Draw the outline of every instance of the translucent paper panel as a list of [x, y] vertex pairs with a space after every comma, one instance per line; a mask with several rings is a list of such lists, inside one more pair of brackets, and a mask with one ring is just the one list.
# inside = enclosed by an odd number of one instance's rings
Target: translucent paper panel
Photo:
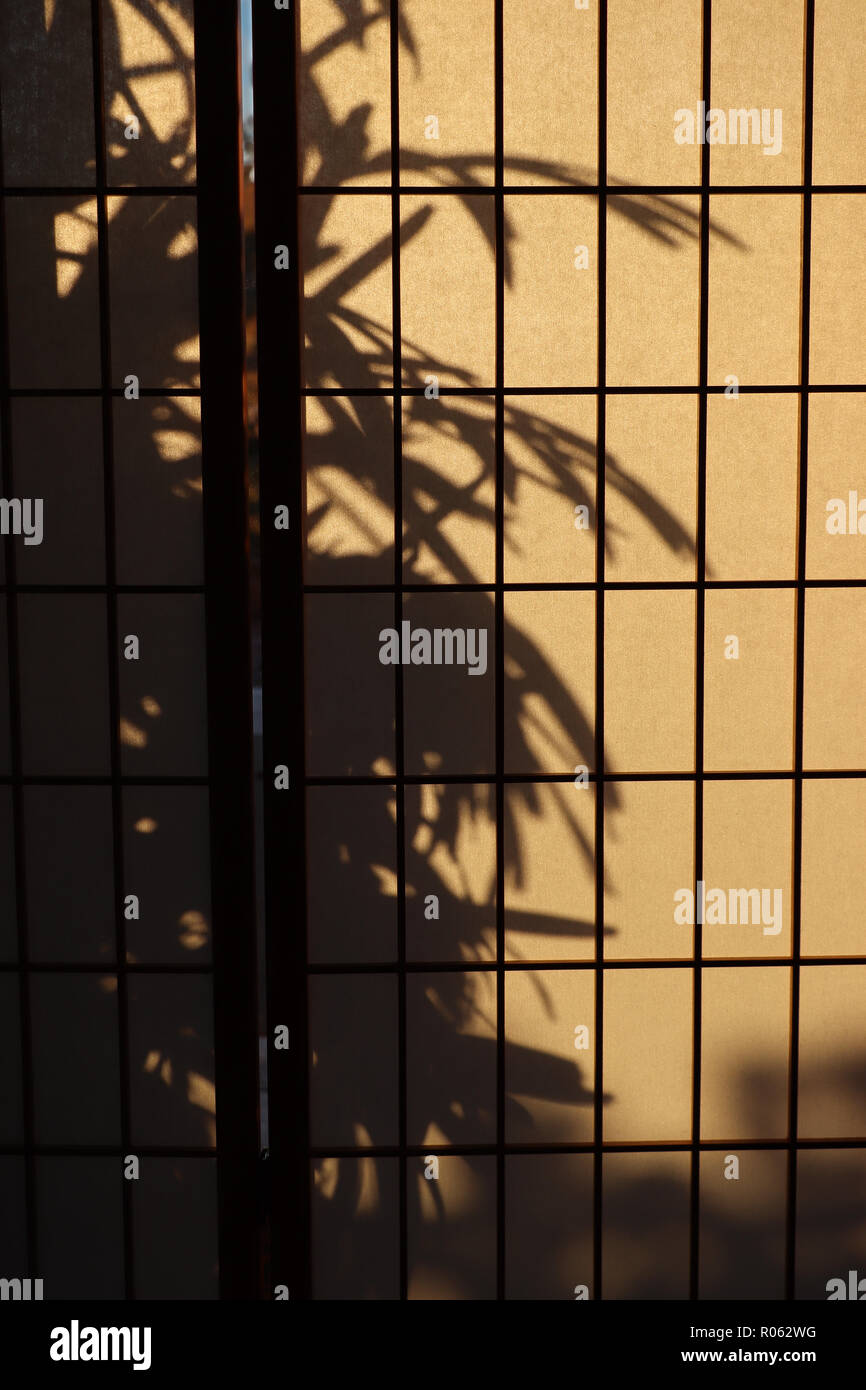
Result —
[[399, 61], [400, 151], [400, 180], [405, 185], [428, 185], [444, 175], [449, 183], [493, 183], [494, 122], [493, 83], [494, 0], [478, 0], [470, 7], [458, 0], [443, 0], [432, 9], [424, 0], [401, 0], [400, 12], [404, 32]]
[[[802, 120], [804, 25], [804, 7], [781, 0], [719, 0], [712, 7], [711, 61], [711, 107], [725, 112], [724, 141], [711, 145], [711, 181], [715, 184], [799, 184], [802, 176]], [[732, 131], [731, 110], [737, 111], [737, 142]], [[743, 110], [750, 111], [747, 137], [744, 128]], [[756, 116], [761, 123], [759, 134], [756, 128]]]
[[508, 971], [505, 987], [505, 1046], [506, 1142], [538, 1144], [592, 1141], [594, 1125], [593, 1114], [595, 1053], [594, 976], [591, 970]]
[[496, 1295], [496, 1159], [488, 1156], [445, 1156], [438, 1158], [439, 1178], [425, 1179], [426, 1163], [420, 1159], [408, 1159], [408, 1296], [410, 1300], [436, 1301], [493, 1300]]
[[603, 1061], [605, 1100], [603, 1116], [605, 1142], [648, 1142], [685, 1140], [690, 1137], [691, 1113], [693, 972], [689, 969], [627, 969], [608, 970], [605, 974]]
[[319, 594], [307, 596], [305, 621], [308, 772], [312, 775], [394, 775], [394, 669], [379, 662], [379, 632], [394, 625], [394, 605], [391, 597], [376, 595], [339, 596]]
[[505, 771], [516, 773], [569, 773], [579, 765], [594, 769], [595, 634], [595, 595], [590, 592], [532, 592], [508, 593], [505, 597]]
[[804, 762], [805, 768], [840, 769], [866, 768], [866, 703], [862, 700], [866, 676], [866, 593], [860, 589], [840, 589], [808, 590], [805, 603]]
[[107, 964], [116, 958], [115, 932], [116, 898], [114, 875], [111, 788], [80, 786], [28, 786], [23, 789], [27, 900], [28, 938], [31, 959], [37, 962]]
[[[92, 74], [91, 6], [88, 0], [76, 0], [58, 5], [49, 2], [5, 7], [0, 19], [0, 78], [4, 99], [2, 138], [4, 179], [8, 185], [83, 185], [95, 183], [95, 149]], [[34, 101], [38, 104], [39, 119], [32, 118]]]
[[866, 435], [866, 396], [856, 393], [824, 393], [811, 396], [809, 412], [809, 453], [807, 519], [807, 577], [813, 579], [866, 579], [866, 488], [863, 481], [863, 440]]
[[331, 197], [320, 193], [303, 197], [299, 203], [301, 262], [303, 277], [302, 323], [302, 366], [304, 385], [351, 388], [392, 385], [391, 208], [389, 196], [365, 195]]
[[862, 967], [812, 965], [801, 969], [800, 996], [799, 1108], [798, 1113], [799, 1137], [813, 1139], [866, 1138], [866, 1103], [862, 1083], [863, 1057], [866, 1050], [866, 972]]
[[23, 1157], [0, 1156], [0, 1252], [5, 1268], [23, 1270], [27, 1264], [27, 1235], [26, 1230], [27, 1218], [25, 1188], [25, 1165]]
[[[856, 1270], [858, 1284], [866, 1261], [866, 1237], [862, 1217], [866, 1196], [866, 1149], [800, 1151], [797, 1163], [796, 1298], [826, 1301], [832, 1292], [839, 1296], [840, 1289], [831, 1280], [841, 1280], [842, 1295], [850, 1295], [849, 1270]], [[863, 1297], [858, 1287], [854, 1296]]]
[[303, 58], [298, 69], [298, 108], [299, 146], [302, 160], [301, 181], [305, 184], [371, 183], [381, 185], [390, 182], [390, 27], [388, 11], [373, 0], [363, 0], [359, 8], [363, 39], [357, 43], [347, 42], [349, 26], [345, 16], [327, 0], [306, 0], [299, 13], [300, 48]]
[[793, 768], [794, 752], [795, 596], [794, 590], [729, 590], [713, 590], [706, 594], [704, 662], [704, 767], [708, 770], [784, 770]]
[[674, 922], [675, 892], [692, 887], [694, 879], [694, 787], [690, 782], [614, 782], [605, 785], [605, 957], [611, 959], [689, 959], [693, 956], [694, 927]]
[[100, 384], [97, 261], [97, 200], [68, 197], [5, 198], [6, 252], [10, 387], [42, 389], [94, 388]]
[[[596, 401], [589, 396], [532, 396], [506, 397], [504, 413], [506, 473], [509, 480], [504, 501], [504, 582], [591, 582], [595, 577], [596, 531]], [[614, 479], [612, 486], [628, 487], [628, 481]]]
[[199, 386], [198, 271], [196, 204], [191, 197], [111, 197], [108, 201], [112, 379], [114, 387], [124, 386], [127, 374], [135, 374], [143, 387], [195, 388]]
[[0, 1142], [16, 1145], [23, 1143], [23, 1105], [21, 1067], [20, 994], [19, 980], [15, 974], [4, 972], [0, 977], [0, 1001], [2, 1008], [0, 1015], [0, 1037], [2, 1044], [0, 1051], [0, 1079], [3, 1087], [4, 1103], [0, 1116]]
[[204, 571], [202, 514], [201, 405], [196, 397], [116, 399], [113, 410], [114, 476], [116, 529], [116, 562], [118, 583], [145, 585], [178, 584], [202, 584]]
[[405, 794], [406, 908], [406, 952], [409, 959], [425, 961], [447, 961], [495, 958], [496, 946], [496, 848], [495, 789], [487, 784], [452, 783], [408, 787]]
[[649, 7], [640, 0], [616, 0], [608, 6], [607, 33], [608, 114], [607, 135], [608, 162], [611, 181], [650, 185], [700, 184], [700, 146], [677, 142], [674, 137], [676, 126], [675, 112], [682, 107], [694, 110], [701, 91], [701, 0], [667, 0]]
[[35, 1140], [38, 1145], [74, 1144], [83, 1146], [116, 1145], [121, 1141], [119, 1036], [116, 975], [40, 973], [30, 979], [32, 1064]]
[[617, 772], [668, 771], [691, 771], [694, 765], [694, 595], [688, 592], [614, 591], [607, 593], [605, 607], [605, 753], [608, 770]]
[[698, 217], [700, 200], [692, 197], [667, 198], [663, 205], [654, 197], [618, 196], [608, 199], [607, 244], [607, 380], [609, 385], [697, 385], [698, 375], [699, 267]]
[[597, 369], [597, 244], [598, 206], [595, 198], [576, 195], [521, 196], [513, 193], [504, 200], [509, 253], [505, 292], [505, 380], [508, 387], [595, 385]]
[[401, 198], [401, 308], [405, 378], [415, 384], [416, 373], [423, 385], [426, 374], [436, 375], [443, 386], [492, 385], [494, 378], [495, 315], [494, 238], [494, 200], [482, 195], [467, 195], [466, 200], [444, 195], [408, 195]]
[[694, 580], [695, 552], [697, 489], [697, 398], [692, 396], [612, 396], [606, 403], [605, 577], [607, 582], [632, 582]]
[[[494, 706], [495, 632], [492, 596], [485, 593], [437, 594], [413, 594], [404, 598], [402, 622], [399, 653], [412, 663], [403, 666], [406, 771], [412, 774], [438, 772], [466, 776], [495, 770]], [[392, 679], [394, 667], [380, 667]]]
[[495, 473], [494, 407], [493, 400], [442, 396], [437, 400], [408, 397], [403, 400], [403, 580], [413, 583], [493, 583], [495, 576]]
[[139, 917], [124, 922], [128, 962], [176, 964], [202, 966], [211, 962], [212, 918], [210, 883], [210, 826], [207, 788], [142, 786], [123, 789], [123, 838], [124, 895], [134, 893], [139, 901]]
[[[205, 612], [201, 595], [122, 595], [118, 601], [119, 701], [121, 757], [124, 771], [136, 775], [165, 776], [204, 776], [207, 772], [207, 708], [205, 686]], [[130, 658], [132, 636], [139, 640], [135, 656]]]
[[496, 1126], [496, 977], [494, 972], [411, 974], [406, 981], [407, 1075], [407, 1136], [409, 1144], [440, 1145], [495, 1142]]
[[12, 401], [12, 443], [14, 454], [14, 480], [18, 497], [42, 500], [42, 523], [28, 544], [23, 538], [16, 545], [16, 579], [22, 584], [105, 584], [104, 494], [101, 409], [97, 399], [28, 398]]
[[866, 955], [866, 938], [859, 912], [851, 910], [851, 903], [861, 903], [866, 897], [866, 780], [809, 779], [803, 784], [801, 950], [804, 955]]
[[788, 1131], [788, 1064], [790, 1041], [790, 969], [774, 967], [704, 969], [702, 973], [701, 1024], [701, 1139], [706, 1140], [728, 1140], [785, 1139]]
[[215, 1159], [172, 1157], [168, 1158], [150, 1158], [142, 1166], [141, 1178], [134, 1185], [133, 1202], [134, 1270], [136, 1297], [142, 1299], [217, 1299], [218, 1293], [217, 1167]]
[[[734, 1149], [730, 1155], [720, 1152], [704, 1152], [700, 1159], [700, 1251], [699, 1298], [706, 1300], [783, 1299], [785, 1284], [785, 1259], [787, 1155], [779, 1151], [748, 1150], [738, 1153]], [[737, 1158], [737, 1170], [729, 1160]]]
[[309, 956], [313, 962], [358, 962], [396, 960], [397, 888], [396, 840], [396, 800], [393, 786], [317, 787], [307, 788], [307, 851], [309, 871], [307, 894]]
[[308, 583], [324, 584], [391, 583], [394, 572], [393, 546], [394, 436], [393, 399], [377, 397], [308, 397], [303, 400], [304, 428], [303, 454], [306, 498], [305, 533], [305, 578]]
[[155, 10], [146, 9], [133, 0], [112, 0], [103, 13], [104, 81], [108, 181], [112, 184], [161, 185], [195, 183], [196, 170], [193, 0], [176, 0]]
[[17, 958], [16, 884], [14, 842], [13, 805], [11, 787], [0, 788], [0, 961], [11, 962]]
[[607, 1153], [603, 1161], [603, 1191], [602, 1297], [609, 1300], [628, 1299], [687, 1299], [689, 1286], [689, 1206], [690, 1158], [689, 1153]]
[[866, 229], [866, 205], [860, 197], [827, 194], [813, 199], [811, 255], [810, 374], [811, 384], [858, 384], [866, 381], [866, 347], [862, 327], [866, 305], [866, 283], [863, 278], [860, 251]]
[[504, 60], [503, 64], [505, 184], [546, 185], [558, 182], [595, 182], [597, 178], [597, 147], [598, 16], [594, 8], [583, 10], [567, 5], [529, 8], [517, 0], [504, 0]]
[[310, 1054], [311, 1140], [315, 1146], [354, 1147], [397, 1143], [397, 976], [379, 975], [331, 975], [312, 977], [309, 983], [310, 1020], [309, 1027]]
[[122, 1299], [125, 1295], [123, 1259], [123, 1168], [117, 1157], [46, 1157], [36, 1159], [36, 1185], [39, 1214], [37, 1267], [53, 1299]]
[[711, 238], [709, 278], [708, 378], [710, 385], [724, 385], [731, 374], [747, 385], [787, 385], [799, 381], [800, 353], [800, 228], [802, 213], [800, 198], [768, 194], [716, 196], [710, 199], [711, 218], [724, 228], [726, 235]]
[[703, 879], [704, 883], [703, 954], [708, 957], [739, 957], [786, 956], [791, 948], [793, 787], [787, 780], [705, 781], [703, 792], [704, 806]]
[[569, 783], [514, 783], [505, 787], [505, 951], [507, 960], [584, 960], [594, 957], [595, 911], [595, 870], [594, 841], [596, 788], [589, 782], [576, 787]]
[[107, 623], [104, 597], [93, 595], [55, 595], [23, 594], [18, 597], [22, 712], [22, 760], [26, 775], [107, 775], [110, 766], [109, 733]]
[[130, 1068], [130, 1124], [133, 1143], [185, 1147], [204, 1147], [216, 1144], [216, 1102], [214, 1078], [213, 1007], [213, 985], [207, 976], [138, 973], [128, 979], [128, 1005]]
[[593, 1157], [587, 1154], [552, 1154], [544, 1155], [509, 1155], [505, 1163], [506, 1201], [506, 1278], [505, 1297], [514, 1300], [575, 1300], [577, 1285], [584, 1285], [592, 1298], [593, 1242]]
[[857, 0], [825, 0], [815, 13], [813, 100], [813, 179], [819, 183], [863, 183], [866, 179], [866, 116], [860, 97], [862, 86], [862, 64], [860, 60], [866, 41], [866, 13]]
[[318, 1160], [314, 1165], [312, 1212], [312, 1296], [318, 1300], [395, 1300], [399, 1298], [399, 1185], [398, 1160], [393, 1158], [326, 1158]]
[[[707, 405], [706, 549], [706, 578], [712, 580], [746, 580], [791, 579], [796, 578], [798, 487], [799, 404], [797, 395], [765, 395], [748, 393], [737, 396], [709, 395]], [[810, 401], [810, 479], [813, 465], [813, 414], [825, 397], [813, 396]]]

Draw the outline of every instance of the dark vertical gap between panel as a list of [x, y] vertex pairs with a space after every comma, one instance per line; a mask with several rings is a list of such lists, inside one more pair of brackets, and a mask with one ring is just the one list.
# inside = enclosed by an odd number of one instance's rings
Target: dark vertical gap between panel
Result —
[[[268, 1048], [270, 1214], [269, 1285], [287, 1287], [290, 1299], [311, 1298], [310, 1161], [305, 842], [305, 742], [303, 572], [303, 502], [301, 456], [300, 280], [297, 189], [296, 22], [293, 11], [276, 10], [271, 0], [253, 0], [253, 40], [256, 244], [258, 328], [262, 598], [263, 769]], [[274, 1029], [281, 1024], [289, 1029], [289, 1051], [274, 1050]], [[289, 531], [274, 529], [275, 508], [289, 507]], [[288, 246], [290, 270], [275, 269], [275, 247]], [[289, 789], [279, 791], [275, 784], [276, 767], [289, 769]]]
[[788, 1137], [785, 1264], [785, 1298], [791, 1302], [796, 1297], [796, 1270], [799, 1044], [801, 918], [804, 687], [808, 470], [809, 382], [811, 257], [813, 122], [815, 1], [806, 0], [805, 22], [803, 176], [802, 269], [798, 508], [795, 696], [792, 933], [791, 1006], [788, 1106]]
[[258, 1050], [252, 723], [244, 383], [245, 360], [240, 90], [239, 13], [235, 0], [217, 6], [196, 0], [195, 19], [199, 306], [201, 344], [202, 442], [210, 832], [213, 928], [213, 958], [220, 1298], [250, 1300], [259, 1296], [258, 1203]]
[[[693, 1301], [699, 1299], [700, 1261], [700, 1178], [702, 1027], [702, 913], [699, 909], [702, 894], [704, 821], [703, 808], [706, 561], [707, 388], [708, 380], [709, 284], [709, 238], [710, 222], [711, 146], [703, 142], [701, 150], [699, 384], [698, 405], [698, 463], [696, 539], [695, 684], [695, 796], [694, 818], [695, 920], [694, 931], [691, 1148], [689, 1298]], [[710, 106], [712, 30], [712, 0], [704, 0], [702, 23], [702, 99], [707, 110]]]

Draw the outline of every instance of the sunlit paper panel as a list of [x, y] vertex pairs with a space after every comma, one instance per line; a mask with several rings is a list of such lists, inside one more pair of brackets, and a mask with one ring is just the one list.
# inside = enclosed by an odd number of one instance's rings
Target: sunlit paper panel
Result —
[[393, 400], [390, 396], [348, 397], [304, 397], [303, 406], [304, 423], [303, 452], [305, 495], [305, 578], [310, 584], [387, 584], [393, 580], [394, 513], [394, 437]]
[[495, 576], [495, 552], [494, 407], [492, 399], [442, 396], [437, 400], [407, 396], [403, 401], [403, 569], [406, 583], [493, 583]]
[[813, 385], [858, 384], [866, 382], [866, 337], [862, 331], [866, 312], [866, 284], [862, 264], [862, 247], [866, 231], [866, 202], [862, 197], [828, 194], [813, 198], [811, 252], [810, 353], [810, 380]]
[[618, 772], [691, 771], [694, 766], [694, 729], [695, 601], [693, 592], [611, 591], [605, 597], [605, 757], [608, 770]]
[[866, 592], [862, 589], [841, 588], [827, 590], [813, 589], [806, 592], [805, 607], [804, 740], [804, 767], [829, 770], [866, 768], [866, 702], [863, 697], [866, 679]]
[[604, 952], [607, 959], [687, 959], [693, 956], [694, 929], [674, 922], [674, 895], [678, 889], [691, 887], [694, 877], [694, 786], [689, 782], [662, 782], [640, 781], [605, 784], [605, 827]]
[[397, 895], [396, 804], [394, 787], [387, 786], [312, 786], [307, 789], [307, 909], [309, 958], [316, 963], [353, 963], [396, 960], [397, 950]]
[[217, 1143], [214, 1046], [213, 981], [208, 975], [148, 974], [141, 972], [129, 980], [130, 1116], [131, 1139], [134, 1144], [186, 1147], [212, 1146]]
[[492, 183], [494, 174], [494, 67], [493, 58], [494, 0], [476, 0], [469, 6], [462, 0], [441, 0], [433, 7], [424, 0], [401, 0], [399, 7], [402, 28], [399, 59], [400, 176], [402, 185], [430, 185], [437, 182], [476, 184]]
[[788, 1137], [788, 1065], [790, 1038], [790, 969], [775, 967], [708, 968], [702, 972], [701, 1025], [701, 1137], [705, 1140], [774, 1140]]
[[695, 575], [698, 420], [696, 396], [642, 396], [610, 396], [606, 406], [605, 577], [608, 582], [693, 580]]
[[691, 1159], [689, 1153], [606, 1153], [603, 1162], [603, 1193], [602, 1298], [606, 1300], [686, 1300], [689, 1292], [689, 1215]]
[[299, 200], [299, 225], [303, 296], [301, 312], [303, 385], [349, 389], [391, 386], [393, 379], [391, 261], [391, 204], [388, 195], [340, 195], [310, 194]]
[[729, 771], [792, 770], [794, 751], [795, 597], [794, 590], [725, 589], [706, 593], [704, 640], [704, 764], [706, 770]]
[[408, 1213], [407, 1218], [408, 1298], [412, 1301], [437, 1301], [494, 1300], [496, 1296], [496, 1159], [491, 1156], [438, 1156], [434, 1147], [430, 1155], [438, 1158], [438, 1178], [424, 1176], [430, 1165], [425, 1158], [407, 1158]]
[[145, 786], [123, 788], [123, 865], [125, 886], [140, 895], [140, 917], [124, 922], [127, 962], [204, 966], [212, 961], [212, 930], [209, 790], [202, 786]]
[[866, 44], [866, 11], [858, 0], [822, 0], [815, 13], [813, 98], [813, 178], [818, 183], [866, 183], [866, 112], [862, 99], [863, 67], [862, 58]]
[[[802, 175], [802, 122], [804, 38], [804, 7], [787, 0], [716, 0], [712, 7], [710, 106], [726, 112], [725, 141], [710, 145], [712, 184], [800, 184]], [[730, 110], [743, 111], [758, 111], [762, 122], [760, 133], [749, 123], [748, 144], [739, 128], [734, 144], [729, 117]]]
[[590, 784], [529, 783], [508, 784], [505, 789], [504, 835], [505, 853], [505, 956], [511, 960], [585, 960], [594, 956], [595, 914], [595, 866], [594, 843], [596, 785]]
[[789, 385], [799, 381], [800, 357], [800, 230], [802, 211], [800, 198], [775, 194], [715, 195], [710, 200], [711, 219], [724, 228], [726, 236], [711, 237], [709, 275], [708, 376], [710, 385], [729, 385], [728, 377], [735, 376], [742, 385]]
[[505, 1048], [506, 1142], [536, 1144], [592, 1141], [593, 1132], [594, 1075], [596, 1048], [594, 1006], [595, 977], [591, 970], [508, 971], [505, 986]]
[[700, 183], [700, 145], [678, 144], [674, 137], [677, 109], [690, 108], [693, 113], [701, 92], [701, 50], [702, 0], [658, 0], [650, 7], [641, 0], [613, 0], [608, 6], [607, 31], [607, 66], [608, 100], [607, 147], [609, 182], [649, 185], [683, 185]]
[[605, 1142], [637, 1142], [676, 1141], [690, 1138], [691, 1112], [693, 971], [689, 969], [631, 969], [606, 970], [604, 984], [603, 1062], [604, 1088], [603, 1129]]
[[438, 1146], [469, 1143], [493, 1143], [496, 1132], [496, 977], [494, 972], [411, 973], [406, 983], [407, 1136], [410, 1144]]
[[[114, 0], [103, 8], [104, 91], [108, 181], [112, 184], [167, 185], [196, 182], [196, 164], [193, 0], [175, 0], [152, 9], [129, 0]], [[133, 116], [138, 120], [137, 135], [130, 123]]]
[[597, 372], [597, 242], [598, 208], [596, 199], [580, 195], [551, 194], [547, 196], [510, 194], [505, 198], [506, 254], [504, 365], [506, 386], [513, 387], [595, 385]]
[[312, 1224], [312, 1287], [315, 1300], [395, 1300], [399, 1298], [399, 1186], [397, 1158], [368, 1157], [327, 1157], [315, 1161], [313, 1175]]
[[591, 1154], [507, 1155], [505, 1162], [506, 1201], [505, 1206], [505, 1298], [511, 1300], [574, 1300], [581, 1285], [593, 1297], [593, 1158]]
[[809, 399], [809, 435], [806, 572], [809, 579], [866, 579], [866, 473], [864, 469], [864, 452], [866, 437], [866, 397], [857, 393], [817, 393]]
[[[193, 395], [113, 401], [115, 511], [117, 534], [116, 560], [118, 583], [143, 584], [201, 584], [203, 580], [203, 491], [201, 441], [201, 401]], [[153, 535], [160, 535], [160, 546], [153, 545]]]
[[302, 184], [336, 185], [344, 183], [385, 185], [391, 178], [390, 49], [390, 23], [388, 8], [369, 0], [362, 0], [357, 10], [359, 42], [347, 41], [350, 21], [330, 0], [305, 0], [299, 8], [298, 129]]
[[862, 1082], [864, 1045], [866, 1041], [866, 969], [856, 966], [803, 966], [800, 977], [799, 1046], [799, 1093], [798, 1126], [799, 1137], [817, 1139], [851, 1138], [866, 1139], [866, 1099]]
[[[738, 1150], [733, 1146], [729, 1155], [722, 1151], [703, 1152], [700, 1159], [700, 1244], [699, 1297], [704, 1300], [783, 1299], [785, 1284], [787, 1155], [785, 1151]], [[738, 1160], [737, 1176], [729, 1160], [732, 1156]]]
[[803, 955], [866, 956], [866, 932], [860, 911], [851, 906], [866, 901], [866, 779], [807, 779], [803, 785], [801, 949]]
[[[712, 395], [707, 400], [706, 546], [706, 579], [711, 580], [789, 580], [796, 577], [797, 548], [799, 401], [795, 394], [743, 394], [738, 396]], [[812, 413], [824, 398], [814, 395], [810, 402], [810, 478], [813, 458]]]
[[496, 958], [496, 845], [495, 790], [490, 784], [449, 783], [410, 786], [405, 789], [405, 872], [406, 894], [405, 921], [407, 959], [426, 961], [467, 961]]
[[571, 5], [527, 6], [520, 0], [504, 0], [503, 84], [504, 102], [504, 164], [506, 185], [552, 185], [558, 183], [591, 183], [597, 180], [597, 155], [598, 15], [596, 6], [583, 10]]
[[531, 396], [506, 396], [504, 411], [504, 447], [507, 484], [504, 501], [504, 582], [509, 583], [592, 582], [595, 578], [597, 522], [596, 509], [596, 400], [588, 396]]
[[[439, 772], [466, 777], [493, 772], [495, 763], [494, 677], [496, 658], [494, 605], [491, 593], [421, 592], [404, 596], [402, 621], [409, 624], [408, 634], [420, 630], [429, 634], [430, 664], [407, 664], [402, 667], [404, 699], [404, 736], [406, 771], [411, 774]], [[460, 640], [447, 639], [444, 633], [462, 629], [465, 646], [465, 664], [461, 664]], [[439, 664], [435, 662], [437, 629], [440, 633]], [[424, 656], [424, 636], [418, 639], [417, 655]], [[394, 667], [379, 666], [392, 681]]]
[[792, 853], [793, 815], [793, 786], [789, 780], [707, 780], [703, 787], [704, 827], [702, 876], [705, 886], [703, 936], [703, 955], [712, 958], [782, 956], [790, 954], [793, 880]]
[[595, 666], [595, 595], [589, 592], [532, 592], [510, 593], [505, 596], [505, 765], [508, 772], [530, 773], [535, 772], [567, 773], [581, 765], [593, 770]]
[[[847, 1150], [801, 1150], [797, 1158], [796, 1294], [798, 1299], [827, 1301], [830, 1292], [840, 1292], [831, 1280], [841, 1280], [844, 1295], [849, 1293], [849, 1270], [855, 1270], [858, 1283], [866, 1266], [866, 1227], [861, 1218], [866, 1202], [866, 1147]], [[858, 1301], [863, 1295], [858, 1288]]]
[[660, 200], [652, 196], [618, 196], [608, 198], [606, 271], [608, 291], [606, 309], [607, 385], [698, 385], [699, 277], [699, 199], [685, 196]]
[[404, 384], [424, 387], [430, 375], [437, 377], [441, 386], [490, 386], [494, 380], [495, 309], [494, 232], [495, 221], [493, 199], [477, 193], [458, 200], [454, 195], [415, 195], [401, 197], [400, 274]]

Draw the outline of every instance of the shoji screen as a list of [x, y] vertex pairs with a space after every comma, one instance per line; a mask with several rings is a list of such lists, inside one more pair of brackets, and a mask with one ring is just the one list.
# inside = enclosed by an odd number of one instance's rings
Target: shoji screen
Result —
[[255, 4], [264, 574], [264, 693], [275, 1230], [273, 1284], [316, 1299], [826, 1298], [826, 1281], [864, 1264], [866, 947], [860, 913], [866, 843], [864, 358], [862, 249], [866, 186], [859, 97], [865, 18], [856, 0], [474, 0], [297, 0], [293, 15], [260, 0]]
[[249, 799], [249, 705], [240, 295], [235, 5], [166, 0], [40, 0], [0, 11], [0, 98], [2, 102], [2, 320], [3, 652], [9, 674], [0, 687], [0, 970], [3, 1094], [0, 1110], [0, 1275], [43, 1279], [45, 1298], [207, 1298], [256, 1292], [256, 1056]]

